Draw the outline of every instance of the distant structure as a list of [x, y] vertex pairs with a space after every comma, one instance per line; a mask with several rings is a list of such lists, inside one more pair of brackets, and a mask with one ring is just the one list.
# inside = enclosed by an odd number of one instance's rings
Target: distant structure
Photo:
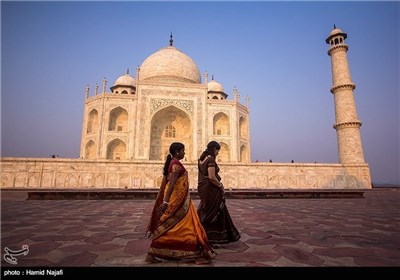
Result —
[[222, 145], [218, 159], [223, 175], [223, 185], [230, 189], [368, 189], [372, 187], [369, 165], [365, 163], [360, 134], [361, 122], [358, 118], [353, 93], [355, 86], [351, 79], [347, 57], [348, 46], [344, 43], [348, 35], [335, 26], [325, 41], [330, 46], [328, 51], [332, 64], [332, 91], [335, 107], [335, 128], [337, 132], [339, 163], [331, 163], [271, 162], [250, 162], [249, 98], [241, 105], [238, 89], [233, 89], [233, 100], [228, 100], [222, 85], [213, 79], [209, 82], [207, 72], [202, 83], [198, 67], [191, 58], [173, 46], [172, 34], [168, 46], [150, 55], [137, 69], [135, 78], [127, 72], [116, 80], [110, 92], [106, 91], [107, 80], [103, 78], [102, 89], [95, 85], [93, 94], [89, 95], [89, 85], [86, 90], [80, 155], [79, 159], [53, 158], [1, 158], [1, 188], [76, 189], [158, 189], [161, 183], [164, 159], [172, 142], [183, 142], [186, 147], [185, 167], [188, 171], [192, 190], [196, 187], [198, 169], [196, 160], [211, 139], [217, 141]]
[[246, 105], [240, 104], [240, 96], [236, 86], [233, 90], [233, 100], [228, 100], [223, 86], [213, 78], [208, 82], [208, 73], [204, 73], [204, 82], [202, 82], [200, 72], [195, 62], [188, 56], [173, 45], [172, 33], [168, 46], [159, 50], [148, 57], [136, 71], [136, 77], [132, 77], [128, 70], [126, 74], [119, 77], [111, 88], [111, 92], [106, 92], [106, 79], [103, 80], [103, 91], [99, 94], [96, 85], [94, 95], [89, 96], [89, 87], [86, 88], [86, 93], [80, 154], [81, 159], [136, 160], [164, 160], [169, 152], [169, 147], [172, 142], [178, 141], [185, 144], [186, 161], [195, 162], [210, 140], [219, 141], [221, 148], [218, 161], [251, 163], [250, 133], [249, 126], [249, 97], [246, 98]]
[[362, 122], [358, 119], [353, 91], [356, 87], [351, 78], [347, 56], [348, 45], [344, 42], [348, 35], [334, 25], [334, 27], [326, 41], [330, 46], [327, 54], [331, 57], [332, 75], [332, 87], [330, 91], [334, 96], [335, 113], [336, 119], [334, 126], [337, 132], [338, 149], [339, 163], [364, 163], [364, 157], [360, 133], [360, 129]]

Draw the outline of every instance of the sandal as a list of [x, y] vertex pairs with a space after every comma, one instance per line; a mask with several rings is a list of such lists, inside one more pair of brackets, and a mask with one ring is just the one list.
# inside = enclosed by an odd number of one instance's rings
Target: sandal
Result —
[[148, 254], [146, 257], [145, 261], [148, 263], [159, 263], [163, 261], [157, 259], [153, 256]]
[[203, 265], [210, 264], [211, 262], [211, 260], [203, 257], [200, 257], [196, 259], [195, 262], [196, 265]]

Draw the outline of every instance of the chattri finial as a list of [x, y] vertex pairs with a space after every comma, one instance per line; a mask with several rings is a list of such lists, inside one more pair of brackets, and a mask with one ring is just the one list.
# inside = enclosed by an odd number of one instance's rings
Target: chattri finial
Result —
[[170, 46], [173, 46], [173, 35], [171, 31], [170, 37], [170, 41], [169, 39]]
[[127, 68], [127, 74], [129, 74], [129, 68]]
[[336, 25], [334, 23], [334, 29], [336, 29]]

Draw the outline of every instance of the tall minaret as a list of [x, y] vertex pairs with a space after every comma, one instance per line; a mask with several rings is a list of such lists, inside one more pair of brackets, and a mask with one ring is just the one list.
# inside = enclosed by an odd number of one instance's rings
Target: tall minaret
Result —
[[365, 163], [361, 140], [360, 129], [362, 122], [358, 119], [353, 92], [356, 86], [352, 83], [347, 57], [348, 45], [344, 42], [348, 35], [335, 26], [326, 41], [330, 46], [327, 54], [331, 56], [332, 76], [332, 87], [330, 91], [334, 95], [335, 113], [335, 123], [333, 127], [337, 130], [337, 135], [339, 159], [339, 163]]

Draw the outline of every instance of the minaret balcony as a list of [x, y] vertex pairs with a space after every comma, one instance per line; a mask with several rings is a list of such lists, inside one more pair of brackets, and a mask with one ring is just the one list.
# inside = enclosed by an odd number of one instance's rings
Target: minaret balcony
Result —
[[352, 83], [347, 83], [349, 84], [344, 84], [335, 86], [331, 88], [330, 92], [333, 93], [334, 93], [341, 90], [354, 90], [356, 87], [356, 85]]
[[351, 122], [348, 122], [340, 123], [333, 125], [333, 128], [337, 130], [339, 129], [346, 128], [357, 128], [361, 127], [362, 123], [361, 121], [355, 121]]
[[329, 54], [327, 55], [330, 55], [335, 52], [340, 50], [344, 50], [347, 51], [348, 49], [348, 45], [344, 43], [340, 43], [342, 44], [338, 44], [333, 46], [329, 49], [327, 53]]

